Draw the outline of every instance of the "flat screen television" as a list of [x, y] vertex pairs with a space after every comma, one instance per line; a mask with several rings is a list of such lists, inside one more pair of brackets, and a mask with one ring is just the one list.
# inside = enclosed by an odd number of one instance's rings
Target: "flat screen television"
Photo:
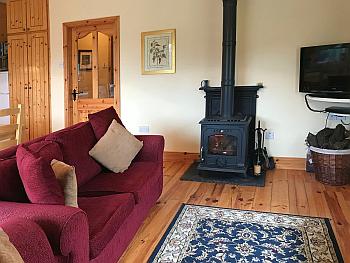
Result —
[[300, 92], [314, 94], [315, 96], [345, 98], [350, 97], [350, 43], [345, 44], [339, 44], [309, 47], [305, 47], [301, 48], [300, 65], [300, 81], [299, 90]]

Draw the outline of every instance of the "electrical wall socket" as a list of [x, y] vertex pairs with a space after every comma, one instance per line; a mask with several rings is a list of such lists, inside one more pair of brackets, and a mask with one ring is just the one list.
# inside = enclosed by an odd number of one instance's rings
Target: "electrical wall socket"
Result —
[[265, 139], [268, 140], [274, 140], [275, 136], [274, 131], [268, 130], [265, 132]]
[[143, 133], [146, 134], [144, 133], [148, 134], [149, 132], [149, 126], [139, 126], [139, 132], [141, 133]]

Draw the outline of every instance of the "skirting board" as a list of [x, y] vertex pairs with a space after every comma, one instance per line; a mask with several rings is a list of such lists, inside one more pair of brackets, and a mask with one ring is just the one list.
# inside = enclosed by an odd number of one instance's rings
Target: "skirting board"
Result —
[[[306, 159], [304, 158], [281, 157], [280, 157], [274, 157], [274, 159], [276, 163], [276, 168], [278, 169], [299, 170], [305, 171], [305, 165]], [[183, 160], [185, 161], [198, 160], [199, 158], [199, 153], [176, 152], [165, 152], [164, 155], [164, 160], [167, 161]]]
[[275, 162], [276, 164], [276, 168], [279, 169], [298, 170], [305, 171], [306, 169], [306, 159], [304, 158], [283, 157], [282, 157], [274, 157]]
[[175, 161], [180, 160], [178, 161], [185, 160], [190, 161], [199, 160], [199, 153], [195, 153], [179, 152], [164, 152], [164, 160], [167, 161]]

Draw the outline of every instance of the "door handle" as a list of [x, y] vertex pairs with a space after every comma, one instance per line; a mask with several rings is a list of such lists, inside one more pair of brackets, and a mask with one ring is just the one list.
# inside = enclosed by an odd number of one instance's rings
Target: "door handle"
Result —
[[77, 97], [77, 96], [79, 93], [79, 91], [78, 93], [76, 89], [73, 89], [72, 95], [73, 101], [76, 101]]
[[78, 92], [77, 92], [76, 88], [75, 90], [74, 88], [72, 94], [73, 101], [76, 101], [79, 94], [80, 95], [87, 94], [82, 91]]

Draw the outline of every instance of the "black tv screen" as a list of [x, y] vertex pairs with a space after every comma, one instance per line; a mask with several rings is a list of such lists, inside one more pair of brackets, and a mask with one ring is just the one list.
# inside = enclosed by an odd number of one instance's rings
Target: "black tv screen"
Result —
[[301, 48], [300, 69], [300, 82], [299, 91], [306, 93], [314, 93], [318, 94], [342, 97], [349, 96], [350, 94], [350, 43], [345, 44], [340, 44]]

